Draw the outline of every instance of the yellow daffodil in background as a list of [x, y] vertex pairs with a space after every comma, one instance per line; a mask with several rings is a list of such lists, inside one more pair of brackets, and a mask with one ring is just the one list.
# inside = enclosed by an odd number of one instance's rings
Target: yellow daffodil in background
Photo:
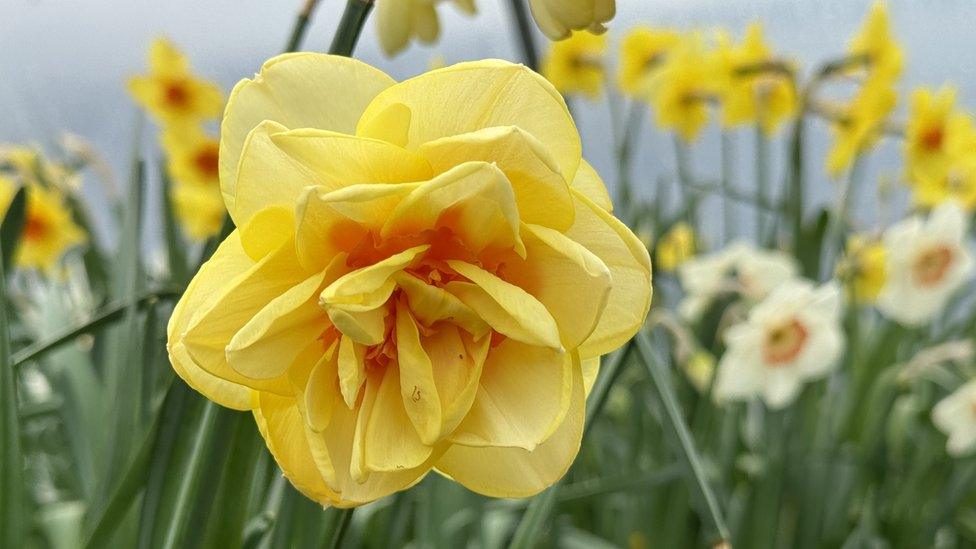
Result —
[[652, 104], [657, 124], [662, 128], [675, 131], [687, 142], [694, 141], [709, 118], [709, 102], [714, 99], [717, 69], [714, 54], [705, 50], [705, 45], [699, 35], [684, 37], [672, 53], [658, 75], [658, 82], [653, 91]]
[[542, 74], [564, 95], [582, 94], [590, 98], [599, 97], [605, 78], [604, 55], [606, 48], [606, 37], [602, 35], [595, 35], [589, 32], [574, 32], [569, 39], [553, 43], [542, 64]]
[[695, 255], [696, 251], [696, 237], [695, 232], [689, 224], [684, 222], [678, 222], [667, 231], [657, 243], [656, 254], [656, 263], [659, 270], [667, 272], [673, 271]]
[[918, 176], [911, 184], [913, 200], [916, 206], [924, 208], [933, 208], [946, 202], [956, 202], [968, 212], [976, 210], [976, 149], [960, 153], [951, 156], [932, 173]]
[[603, 34], [606, 30], [605, 24], [615, 17], [616, 7], [616, 0], [529, 0], [529, 5], [533, 16], [540, 29], [552, 40], [562, 40], [570, 37], [572, 31], [587, 30], [596, 34]]
[[686, 376], [691, 383], [693, 387], [701, 393], [706, 393], [713, 379], [716, 365], [716, 360], [714, 355], [703, 349], [698, 349], [692, 353], [688, 359], [683, 362], [682, 368]]
[[566, 472], [580, 447], [586, 395], [603, 355], [622, 345], [641, 327], [651, 301], [650, 264], [646, 249], [610, 211], [600, 177], [581, 157], [581, 140], [563, 99], [545, 79], [522, 66], [496, 60], [459, 64], [397, 83], [382, 72], [354, 59], [302, 52], [270, 59], [255, 79], [241, 81], [231, 94], [221, 132], [220, 177], [225, 203], [237, 227], [195, 277], [175, 309], [168, 328], [168, 347], [173, 367], [190, 385], [222, 405], [251, 411], [283, 474], [303, 493], [323, 504], [352, 507], [413, 486], [432, 468], [479, 493], [500, 497], [526, 497], [547, 488]]
[[160, 121], [165, 123], [193, 121], [218, 117], [223, 107], [223, 96], [219, 88], [214, 84], [199, 78], [192, 73], [188, 60], [170, 41], [160, 38], [153, 42], [149, 55], [149, 74], [142, 76], [134, 77], [129, 80], [128, 87], [131, 94], [139, 104]]
[[902, 51], [891, 32], [891, 27], [885, 1], [879, 0], [874, 3], [858, 34], [851, 40], [848, 50], [850, 55], [855, 58], [864, 57], [864, 63], [860, 65], [866, 67], [869, 78], [878, 78], [892, 81], [898, 78], [901, 74], [904, 62]]
[[167, 127], [162, 136], [162, 142], [168, 161], [168, 171], [172, 180], [171, 195], [176, 216], [188, 237], [196, 240], [203, 240], [217, 233], [220, 229], [225, 211], [219, 182], [219, 140], [206, 134], [199, 126], [192, 124], [175, 124]]
[[[413, 38], [427, 44], [435, 43], [440, 33], [440, 25], [436, 6], [442, 0], [377, 0], [376, 21], [381, 47], [388, 56], [392, 56], [404, 49]], [[477, 12], [474, 0], [453, 0], [454, 4], [464, 13], [473, 15]]]
[[967, 125], [972, 125], [966, 115], [956, 110], [956, 89], [949, 87], [944, 87], [937, 92], [925, 88], [916, 90], [912, 95], [908, 121], [906, 126], [904, 147], [909, 176], [925, 178], [934, 174], [945, 164], [950, 153], [958, 150], [963, 139], [968, 136]]
[[742, 43], [735, 46], [727, 37], [721, 37], [718, 55], [721, 73], [719, 95], [722, 108], [724, 126], [733, 127], [748, 123], [758, 123], [766, 134], [771, 134], [796, 112], [798, 102], [794, 83], [784, 62], [775, 58], [770, 47], [765, 43], [762, 25], [757, 22], [750, 26]]
[[34, 146], [12, 145], [0, 145], [0, 171], [5, 171], [25, 185], [44, 184], [67, 190], [76, 190], [80, 185], [80, 177], [65, 165], [47, 158]]
[[827, 170], [830, 175], [836, 177], [850, 167], [855, 158], [863, 152], [873, 147], [882, 133], [884, 123], [897, 104], [897, 94], [891, 83], [882, 79], [870, 79], [859, 90], [852, 100], [840, 108], [836, 114], [838, 118], [832, 126], [834, 137], [834, 142], [827, 159]]
[[618, 85], [623, 92], [637, 98], [649, 100], [653, 87], [653, 77], [665, 62], [668, 54], [680, 40], [680, 36], [677, 32], [665, 29], [660, 30], [642, 26], [631, 30], [623, 39], [620, 52], [620, 64], [618, 76]]
[[[86, 242], [86, 235], [75, 223], [60, 191], [40, 185], [32, 184], [27, 186], [27, 201], [24, 226], [14, 259], [16, 265], [23, 268], [36, 269], [51, 275], [55, 270], [59, 260], [70, 248]], [[0, 176], [0, 212], [6, 212], [19, 186], [14, 181]]]
[[885, 248], [880, 240], [868, 238], [864, 235], [853, 235], [847, 242], [845, 257], [838, 269], [838, 276], [849, 283], [853, 300], [864, 303], [870, 303], [874, 302], [886, 282], [886, 270], [885, 266], [887, 254]]

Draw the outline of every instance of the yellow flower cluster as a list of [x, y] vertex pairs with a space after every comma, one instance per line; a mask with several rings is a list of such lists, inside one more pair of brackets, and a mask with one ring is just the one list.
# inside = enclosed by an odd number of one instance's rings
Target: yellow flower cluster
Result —
[[36, 150], [26, 147], [11, 147], [0, 150], [0, 211], [5, 216], [16, 193], [21, 186], [27, 189], [27, 203], [23, 230], [13, 262], [19, 267], [39, 270], [49, 275], [54, 273], [62, 256], [70, 249], [87, 241], [86, 234], [74, 221], [64, 193], [64, 187], [71, 186], [72, 178], [70, 171], [66, 167], [47, 161]]
[[879, 1], [874, 4], [860, 31], [852, 40], [849, 47], [847, 62], [849, 75], [864, 79], [854, 96], [838, 110], [833, 128], [835, 139], [827, 159], [827, 172], [836, 177], [849, 168], [857, 156], [874, 145], [883, 132], [885, 122], [897, 104], [897, 93], [894, 86], [903, 69], [903, 53], [891, 33], [886, 5]]
[[176, 214], [186, 234], [192, 239], [203, 240], [219, 231], [225, 211], [220, 191], [218, 165], [219, 139], [206, 133], [201, 123], [220, 116], [223, 106], [223, 94], [217, 86], [194, 75], [186, 58], [169, 40], [157, 39], [151, 47], [149, 55], [149, 74], [129, 79], [129, 90], [134, 99], [163, 126], [162, 143], [168, 162], [168, 172], [173, 182], [170, 193]]
[[[758, 124], [766, 133], [771, 133], [796, 112], [797, 100], [791, 65], [776, 57], [764, 39], [761, 25], [751, 25], [741, 43], [736, 43], [724, 32], [709, 40], [698, 31], [683, 35], [669, 29], [635, 28], [624, 37], [621, 46], [617, 84], [623, 93], [648, 103], [654, 110], [658, 125], [677, 132], [687, 141], [693, 141], [709, 119], [712, 105], [721, 107], [723, 125], [729, 128], [747, 124]], [[592, 98], [597, 97], [605, 83], [607, 73], [605, 56], [606, 38], [586, 32], [576, 32], [566, 41], [553, 44], [543, 66], [543, 73], [563, 94], [582, 94]]]
[[972, 117], [955, 106], [956, 93], [953, 88], [945, 87], [937, 92], [922, 88], [914, 92], [907, 126], [904, 145], [907, 177], [912, 188], [916, 205], [927, 208], [936, 206], [952, 198], [971, 212], [976, 206], [976, 130]]

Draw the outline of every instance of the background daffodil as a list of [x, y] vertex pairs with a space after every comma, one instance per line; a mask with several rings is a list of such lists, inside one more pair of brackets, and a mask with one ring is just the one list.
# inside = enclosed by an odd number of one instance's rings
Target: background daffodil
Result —
[[553, 84], [555, 88], [565, 95], [581, 94], [593, 99], [600, 95], [606, 76], [606, 72], [604, 56], [606, 48], [606, 36], [582, 32], [574, 32], [569, 39], [554, 43], [542, 63], [542, 74]]
[[153, 42], [149, 55], [149, 73], [143, 76], [132, 77], [127, 85], [134, 99], [157, 119], [165, 123], [193, 121], [218, 117], [223, 107], [223, 98], [220, 89], [214, 84], [199, 78], [192, 73], [188, 60], [169, 40], [159, 38]]
[[[23, 268], [39, 270], [49, 275], [55, 274], [59, 261], [68, 250], [85, 242], [87, 238], [83, 230], [75, 223], [62, 195], [58, 190], [31, 183], [27, 188], [27, 202], [24, 226], [15, 257], [15, 264]], [[18, 188], [17, 184], [11, 180], [0, 176], [0, 211], [6, 212]]]
[[562, 40], [570, 37], [572, 31], [587, 30], [596, 34], [601, 34], [606, 31], [605, 25], [613, 18], [616, 12], [616, 0], [528, 0], [533, 17], [541, 30], [552, 40]]

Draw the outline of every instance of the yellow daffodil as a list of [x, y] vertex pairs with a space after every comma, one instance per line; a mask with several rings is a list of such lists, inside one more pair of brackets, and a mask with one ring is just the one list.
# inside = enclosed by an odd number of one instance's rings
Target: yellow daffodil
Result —
[[689, 142], [694, 141], [709, 118], [709, 102], [715, 95], [716, 64], [714, 55], [706, 50], [699, 35], [684, 38], [670, 56], [658, 76], [658, 83], [653, 92], [652, 103], [657, 123], [660, 127], [675, 131]]
[[190, 124], [176, 124], [167, 128], [162, 136], [163, 147], [167, 155], [169, 173], [172, 180], [171, 195], [177, 218], [188, 236], [196, 240], [205, 239], [219, 232], [225, 210], [220, 189], [219, 174], [219, 140], [206, 134], [199, 126]]
[[656, 253], [657, 267], [662, 271], [668, 272], [675, 270], [693, 256], [696, 251], [696, 234], [690, 225], [684, 222], [678, 222], [670, 230], [664, 234], [657, 244]]
[[858, 155], [874, 146], [882, 132], [884, 123], [897, 104], [897, 94], [889, 82], [883, 79], [869, 79], [860, 89], [852, 100], [836, 112], [838, 120], [833, 124], [834, 142], [827, 159], [827, 170], [831, 176], [837, 177], [849, 167]]
[[646, 27], [638, 27], [631, 30], [624, 38], [621, 45], [620, 62], [618, 77], [618, 85], [623, 92], [637, 98], [648, 99], [652, 93], [653, 85], [653, 77], [664, 62], [669, 52], [680, 40], [678, 33], [670, 30], [659, 30]]
[[918, 206], [924, 208], [932, 208], [949, 201], [957, 202], [961, 207], [970, 212], [976, 210], [976, 148], [966, 152], [962, 152], [949, 156], [943, 164], [936, 167], [929, 173], [917, 175], [915, 180], [911, 184], [914, 203]]
[[598, 97], [604, 82], [605, 73], [603, 56], [606, 48], [606, 36], [585, 32], [574, 32], [569, 39], [553, 43], [542, 64], [542, 73], [563, 95], [582, 94], [592, 98]]
[[780, 125], [794, 114], [798, 104], [795, 87], [790, 75], [783, 72], [786, 68], [783, 62], [775, 58], [769, 46], [764, 42], [762, 24], [754, 23], [749, 28], [743, 42], [738, 45], [732, 45], [728, 39], [723, 37], [718, 54], [722, 75], [719, 93], [723, 115], [723, 123], [727, 128], [749, 123], [758, 123], [766, 134], [772, 134]]
[[[33, 184], [27, 187], [27, 201], [23, 233], [19, 241], [14, 261], [18, 267], [41, 270], [50, 275], [54, 272], [60, 259], [69, 249], [86, 241], [85, 233], [73, 221], [70, 211], [64, 202], [64, 198], [57, 190]], [[0, 211], [6, 212], [18, 188], [12, 180], [0, 177]]]
[[524, 67], [497, 60], [455, 65], [400, 82], [355, 59], [300, 52], [270, 59], [254, 79], [241, 81], [231, 94], [221, 130], [220, 177], [226, 205], [237, 227], [199, 272], [174, 310], [168, 329], [168, 349], [174, 369], [189, 384], [221, 405], [251, 411], [278, 465], [296, 488], [325, 506], [358, 506], [411, 486], [433, 469], [479, 493], [500, 497], [526, 497], [545, 489], [566, 473], [580, 446], [585, 398], [603, 355], [620, 346], [640, 328], [651, 302], [650, 263], [645, 247], [610, 211], [605, 186], [582, 157], [578, 131], [560, 94], [543, 78]]
[[712, 381], [715, 372], [716, 362], [715, 356], [703, 349], [698, 349], [692, 353], [688, 359], [683, 364], [683, 370], [689, 381], [696, 390], [700, 393], [706, 393]]
[[891, 33], [890, 23], [885, 2], [880, 0], [874, 3], [858, 34], [853, 38], [849, 46], [849, 54], [853, 57], [864, 57], [869, 76], [889, 80], [893, 80], [900, 76], [903, 68], [903, 52]]
[[951, 156], [975, 150], [973, 136], [972, 121], [969, 116], [956, 109], [956, 89], [949, 87], [945, 87], [937, 92], [927, 89], [920, 89], [913, 92], [905, 138], [905, 155], [909, 176], [914, 179], [923, 179], [940, 176]]
[[[440, 25], [436, 7], [440, 0], [377, 0], [376, 17], [377, 30], [381, 46], [387, 56], [392, 56], [404, 49], [413, 38], [427, 44], [435, 43], [440, 33]], [[474, 15], [477, 11], [473, 0], [453, 0], [454, 4], [464, 13]]]
[[149, 74], [130, 78], [128, 85], [129, 92], [140, 105], [159, 120], [166, 123], [192, 121], [218, 117], [223, 107], [223, 97], [219, 88], [214, 84], [198, 78], [192, 73], [188, 60], [171, 42], [165, 39], [157, 39], [152, 44], [149, 55]]
[[884, 246], [880, 240], [867, 238], [863, 235], [855, 235], [848, 239], [844, 261], [839, 265], [838, 272], [839, 276], [847, 280], [854, 300], [865, 303], [870, 303], [874, 302], [884, 286], [887, 278], [885, 265], [887, 254]]
[[572, 31], [587, 30], [595, 34], [603, 34], [606, 30], [605, 24], [615, 17], [616, 7], [616, 0], [529, 0], [529, 5], [533, 16], [540, 29], [552, 40], [562, 40], [570, 37]]

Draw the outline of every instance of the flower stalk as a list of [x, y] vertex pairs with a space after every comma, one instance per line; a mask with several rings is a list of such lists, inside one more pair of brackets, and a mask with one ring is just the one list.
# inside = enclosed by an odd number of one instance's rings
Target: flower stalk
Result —
[[348, 57], [352, 55], [366, 20], [373, 6], [373, 0], [348, 0], [337, 30], [330, 48], [329, 53]]

